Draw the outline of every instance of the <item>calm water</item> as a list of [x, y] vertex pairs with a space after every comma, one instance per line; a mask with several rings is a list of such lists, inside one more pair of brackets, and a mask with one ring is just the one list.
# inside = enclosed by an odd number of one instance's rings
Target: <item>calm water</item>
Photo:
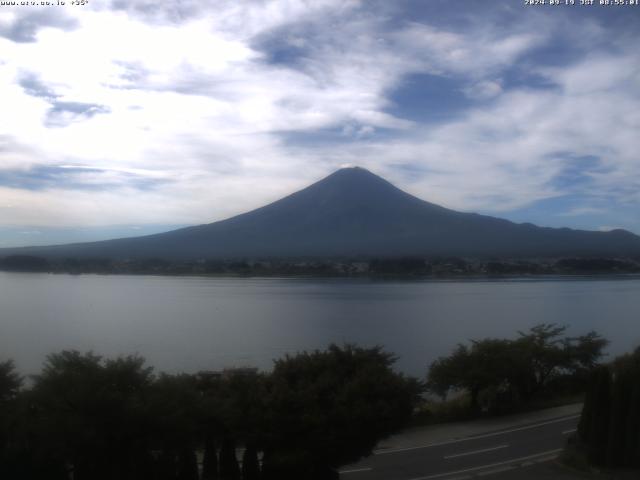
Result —
[[140, 353], [159, 369], [172, 372], [252, 365], [269, 369], [274, 358], [303, 349], [323, 348], [331, 342], [355, 342], [364, 346], [380, 344], [399, 355], [398, 369], [410, 374], [423, 376], [431, 360], [450, 351], [457, 342], [488, 336], [513, 337], [519, 331], [544, 321], [570, 325], [570, 334], [581, 334], [595, 328], [611, 341], [610, 353], [620, 353], [640, 344], [640, 278], [616, 279], [611, 278], [478, 281], [389, 282], [358, 280], [249, 279], [128, 276], [80, 276], [0, 273], [0, 359], [13, 357], [22, 373], [37, 372], [47, 353], [72, 348], [108, 355]]

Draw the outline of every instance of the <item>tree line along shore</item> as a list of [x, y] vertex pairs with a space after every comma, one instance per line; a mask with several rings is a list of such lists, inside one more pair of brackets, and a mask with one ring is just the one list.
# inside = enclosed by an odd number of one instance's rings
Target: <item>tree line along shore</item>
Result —
[[451, 257], [428, 258], [414, 257], [335, 259], [204, 259], [187, 261], [160, 259], [139, 259], [117, 260], [98, 258], [74, 258], [52, 259], [28, 255], [11, 255], [0, 258], [0, 270], [14, 272], [26, 272], [118, 274], [189, 275], [244, 276], [309, 276], [332, 277], [428, 277], [451, 276], [463, 277], [474, 276], [569, 275], [616, 274], [640, 274], [640, 258], [630, 257], [611, 258], [607, 257], [582, 257], [515, 259], [486, 259]]

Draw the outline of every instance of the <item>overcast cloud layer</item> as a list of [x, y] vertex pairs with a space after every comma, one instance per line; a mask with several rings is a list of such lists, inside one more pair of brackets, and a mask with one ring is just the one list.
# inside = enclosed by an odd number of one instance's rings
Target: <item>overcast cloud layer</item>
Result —
[[[448, 207], [548, 225], [594, 229], [625, 228], [640, 234], [640, 55], [636, 44], [640, 30], [640, 7], [527, 7], [520, 1], [438, 1], [276, 0], [151, 2], [147, 1], [91, 1], [85, 6], [0, 6], [0, 245], [47, 243], [87, 238], [85, 230], [95, 228], [94, 238], [134, 234], [176, 225], [211, 222], [251, 209], [290, 193], [344, 165], [363, 165], [417, 196]], [[56, 237], [47, 237], [47, 230], [55, 227]]]

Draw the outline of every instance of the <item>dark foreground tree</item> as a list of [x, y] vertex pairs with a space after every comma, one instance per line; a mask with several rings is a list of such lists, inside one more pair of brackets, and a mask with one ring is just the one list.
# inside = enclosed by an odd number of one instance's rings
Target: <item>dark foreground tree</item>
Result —
[[472, 412], [478, 410], [480, 393], [493, 386], [498, 387], [502, 386], [508, 379], [513, 377], [517, 367], [514, 362], [518, 360], [514, 354], [514, 348], [512, 343], [506, 340], [492, 339], [488, 339], [480, 341], [473, 341], [470, 347], [459, 345], [449, 357], [442, 357], [433, 362], [430, 368], [427, 386], [431, 391], [444, 397], [452, 389], [463, 389], [469, 392]]
[[207, 435], [205, 438], [202, 469], [202, 480], [218, 480], [218, 459], [215, 440], [211, 435]]
[[593, 404], [593, 412], [588, 429], [589, 430], [590, 446], [588, 454], [591, 462], [600, 465], [604, 464], [609, 426], [609, 421], [611, 410], [611, 373], [609, 367], [603, 366], [598, 369], [595, 378], [595, 382], [591, 397]]
[[197, 382], [194, 376], [185, 374], [171, 375], [163, 373], [157, 377], [151, 386], [146, 404], [146, 408], [150, 418], [149, 429], [152, 438], [149, 447], [160, 454], [161, 461], [166, 465], [159, 469], [163, 480], [188, 478], [191, 474], [192, 452], [200, 446], [200, 427], [202, 415], [200, 407], [200, 393], [197, 387]]
[[[276, 362], [273, 374], [264, 374], [248, 371], [186, 375], [154, 375], [139, 357], [125, 357], [109, 360], [90, 353], [67, 351], [51, 355], [29, 389], [20, 390], [21, 380], [10, 363], [0, 363], [0, 478], [14, 479], [81, 480], [197, 480], [199, 476], [196, 453], [203, 452], [202, 480], [310, 479], [323, 480], [338, 478], [336, 468], [368, 454], [379, 440], [405, 426], [422, 389], [416, 380], [406, 378], [391, 369], [394, 358], [379, 348], [363, 349], [348, 345], [344, 347], [332, 346], [326, 351], [288, 356]], [[236, 445], [244, 448], [242, 471], [236, 457]]]
[[586, 397], [578, 429], [579, 438], [590, 462], [596, 465], [614, 467], [640, 467], [640, 347], [633, 354], [620, 357], [610, 365], [598, 368], [590, 378], [590, 387]]
[[9, 360], [10, 361], [0, 362], [0, 478], [10, 478], [13, 476], [17, 476], [19, 467], [16, 463], [15, 455], [17, 446], [17, 433], [16, 416], [18, 409], [16, 398], [22, 385], [22, 379], [17, 373], [13, 362]]
[[177, 480], [199, 480], [197, 458], [194, 450], [185, 446], [181, 451], [178, 458], [178, 465]]
[[0, 363], [0, 404], [4, 405], [8, 401], [13, 400], [19, 391], [23, 381], [22, 377], [16, 372], [14, 363], [10, 360], [6, 361]]
[[220, 480], [239, 480], [241, 475], [236, 454], [236, 445], [234, 440], [230, 438], [225, 438], [222, 444], [220, 455]]
[[58, 463], [69, 466], [76, 480], [123, 479], [144, 478], [149, 472], [147, 416], [144, 406], [147, 392], [152, 379], [150, 368], [144, 366], [144, 360], [138, 357], [127, 357], [103, 362], [99, 356], [71, 351], [66, 351], [49, 356], [41, 374], [35, 377], [29, 400], [29, 421], [34, 430], [31, 452], [36, 458], [43, 456], [50, 457]]
[[263, 463], [265, 478], [292, 479], [327, 479], [336, 477], [335, 468], [369, 455], [378, 441], [403, 427], [409, 419], [421, 391], [419, 383], [395, 372], [391, 368], [396, 358], [378, 348], [364, 349], [349, 345], [342, 347], [331, 345], [328, 350], [303, 353], [276, 361], [268, 386], [268, 404], [269, 426]]
[[451, 390], [463, 390], [469, 392], [472, 411], [479, 411], [481, 393], [485, 396], [484, 407], [492, 409], [510, 408], [529, 401], [541, 393], [551, 393], [551, 385], [571, 385], [575, 388], [586, 387], [587, 374], [597, 363], [607, 342], [594, 332], [578, 337], [562, 337], [567, 328], [549, 324], [533, 326], [528, 332], [520, 332], [520, 336], [514, 340], [490, 338], [472, 341], [470, 346], [460, 344], [449, 357], [441, 357], [432, 363], [429, 369], [427, 387], [434, 393], [444, 396]]
[[242, 467], [242, 480], [258, 480], [260, 477], [260, 470], [257, 452], [255, 445], [251, 444], [247, 444], [245, 450], [243, 454]]

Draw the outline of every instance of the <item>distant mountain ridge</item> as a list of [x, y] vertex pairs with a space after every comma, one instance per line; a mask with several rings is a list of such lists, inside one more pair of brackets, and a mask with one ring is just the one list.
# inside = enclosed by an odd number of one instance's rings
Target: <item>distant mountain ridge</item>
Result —
[[179, 260], [247, 258], [305, 258], [432, 256], [535, 257], [542, 256], [602, 255], [611, 256], [640, 255], [640, 237], [624, 230], [601, 232], [541, 227], [526, 223], [520, 224], [489, 216], [455, 211], [424, 201], [401, 190], [382, 178], [361, 167], [341, 169], [306, 188], [261, 208], [220, 221], [148, 236], [54, 246], [0, 249], [0, 256], [19, 254], [56, 258], [162, 259]]

